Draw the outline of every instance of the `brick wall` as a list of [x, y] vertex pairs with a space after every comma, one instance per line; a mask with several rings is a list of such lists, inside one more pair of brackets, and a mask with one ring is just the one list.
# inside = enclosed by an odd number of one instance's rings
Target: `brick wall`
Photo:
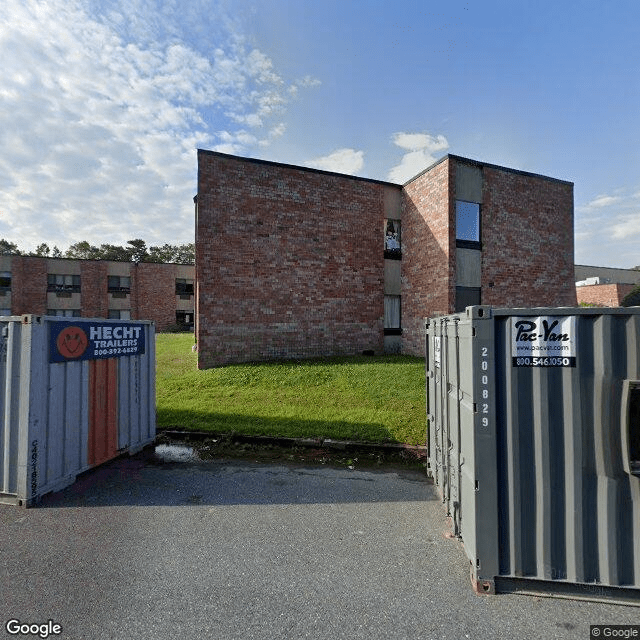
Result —
[[[132, 319], [154, 320], [159, 331], [176, 324], [177, 299], [176, 294], [176, 275], [180, 267], [183, 277], [193, 277], [193, 267], [171, 264], [141, 263], [137, 265], [107, 261], [67, 260], [26, 256], [11, 256], [11, 262], [7, 269], [12, 272], [11, 293], [11, 311], [15, 316], [26, 313], [46, 314], [49, 307], [59, 309], [80, 309], [83, 318], [107, 318], [111, 307], [118, 309], [130, 309]], [[54, 293], [47, 293], [48, 273], [72, 273], [80, 275], [80, 293], [72, 293], [74, 299], [57, 300]], [[128, 299], [111, 300], [108, 291], [108, 275], [131, 275], [131, 292]], [[181, 306], [189, 310], [194, 308], [187, 302]]]
[[455, 239], [450, 231], [454, 226], [453, 190], [455, 182], [452, 178], [452, 169], [450, 159], [445, 159], [404, 186], [402, 269], [402, 348], [404, 353], [420, 356], [424, 354], [424, 318], [453, 312], [455, 296]]
[[100, 261], [80, 261], [80, 268], [81, 290], [81, 311], [82, 317], [95, 318], [101, 318], [108, 317], [108, 305], [107, 284], [108, 266], [106, 262]]
[[574, 268], [573, 188], [571, 183], [485, 166], [483, 170], [483, 199], [481, 211], [482, 255], [482, 303], [499, 307], [576, 306], [576, 294]]
[[132, 279], [131, 286], [131, 313], [132, 319], [141, 320], [153, 320], [156, 324], [156, 329], [160, 331], [176, 323], [176, 279], [177, 265], [173, 264], [139, 263], [131, 270]]
[[605, 285], [593, 285], [576, 287], [577, 298], [578, 304], [586, 304], [607, 307], [619, 307], [624, 297], [632, 291], [635, 285], [629, 284], [609, 284]]
[[198, 192], [196, 238], [196, 260], [199, 366], [203, 368], [239, 361], [360, 353], [366, 350], [383, 351], [383, 284], [384, 260], [382, 248], [383, 183], [271, 163], [245, 160], [201, 150], [198, 154]]
[[12, 279], [11, 288], [12, 313], [16, 315], [27, 314], [45, 314], [47, 310], [47, 262], [45, 258], [21, 256], [13, 256], [11, 264]]

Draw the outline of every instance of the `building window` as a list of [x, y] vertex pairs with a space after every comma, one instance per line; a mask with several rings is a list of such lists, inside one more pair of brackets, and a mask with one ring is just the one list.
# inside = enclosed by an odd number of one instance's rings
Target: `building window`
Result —
[[456, 236], [457, 246], [478, 249], [480, 248], [480, 204], [458, 200], [456, 202]]
[[194, 315], [193, 311], [176, 311], [176, 325], [185, 331], [193, 330], [194, 324]]
[[81, 317], [81, 309], [49, 309], [46, 314], [50, 316], [61, 317]]
[[0, 292], [11, 291], [11, 272], [7, 271], [2, 271], [4, 272], [0, 272]]
[[108, 293], [116, 293], [129, 294], [131, 287], [131, 278], [126, 276], [108, 276]]
[[108, 319], [127, 320], [131, 320], [131, 310], [123, 310], [111, 309], [108, 313]]
[[67, 293], [75, 293], [80, 292], [80, 275], [48, 274], [48, 292]]
[[194, 281], [191, 279], [176, 279], [176, 295], [178, 295], [183, 299], [187, 299], [194, 294]]
[[402, 333], [401, 326], [401, 296], [393, 295], [384, 295], [384, 335], [399, 335]]
[[396, 219], [385, 219], [384, 246], [384, 257], [388, 259], [401, 259], [401, 221]]
[[458, 313], [462, 312], [469, 306], [481, 305], [481, 287], [470, 287], [456, 286], [456, 297], [455, 312]]
[[11, 309], [7, 308], [0, 308], [0, 316], [11, 316]]

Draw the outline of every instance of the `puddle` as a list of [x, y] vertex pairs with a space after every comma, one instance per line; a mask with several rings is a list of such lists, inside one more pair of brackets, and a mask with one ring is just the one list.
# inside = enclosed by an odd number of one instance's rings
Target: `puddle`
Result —
[[194, 447], [180, 444], [161, 444], [155, 446], [155, 455], [157, 459], [163, 462], [194, 462], [200, 460], [200, 458]]

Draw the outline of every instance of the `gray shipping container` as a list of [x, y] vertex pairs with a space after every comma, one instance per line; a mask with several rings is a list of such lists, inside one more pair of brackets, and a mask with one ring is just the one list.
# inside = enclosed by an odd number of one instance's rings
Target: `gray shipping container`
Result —
[[80, 473], [126, 452], [132, 454], [154, 441], [156, 432], [155, 403], [155, 331], [152, 322], [49, 317], [26, 315], [0, 318], [0, 415], [2, 419], [0, 435], [0, 503], [29, 506], [45, 494], [71, 484]]
[[430, 424], [429, 453], [431, 471], [453, 525], [454, 533], [462, 539], [470, 564], [472, 583], [477, 592], [515, 591], [640, 603], [640, 340], [640, 308], [591, 309], [583, 308], [496, 309], [475, 305], [458, 314], [426, 320], [427, 411]]

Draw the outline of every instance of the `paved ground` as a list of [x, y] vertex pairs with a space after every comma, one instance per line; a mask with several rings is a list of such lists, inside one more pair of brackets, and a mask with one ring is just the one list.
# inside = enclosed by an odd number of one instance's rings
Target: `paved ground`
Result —
[[5, 622], [17, 618], [23, 623], [44, 623], [50, 620], [62, 626], [62, 635], [48, 637], [78, 640], [148, 638], [215, 639], [344, 638], [389, 639], [542, 638], [590, 639], [589, 624], [639, 624], [640, 610], [630, 607], [516, 595], [476, 596], [470, 587], [466, 557], [460, 543], [445, 536], [449, 529], [443, 509], [423, 471], [387, 468], [372, 470], [226, 460], [160, 462], [150, 455], [117, 460], [83, 476], [74, 486], [45, 498], [40, 507], [28, 510], [0, 505], [0, 595], [1, 637], [45, 637], [9, 635]]

